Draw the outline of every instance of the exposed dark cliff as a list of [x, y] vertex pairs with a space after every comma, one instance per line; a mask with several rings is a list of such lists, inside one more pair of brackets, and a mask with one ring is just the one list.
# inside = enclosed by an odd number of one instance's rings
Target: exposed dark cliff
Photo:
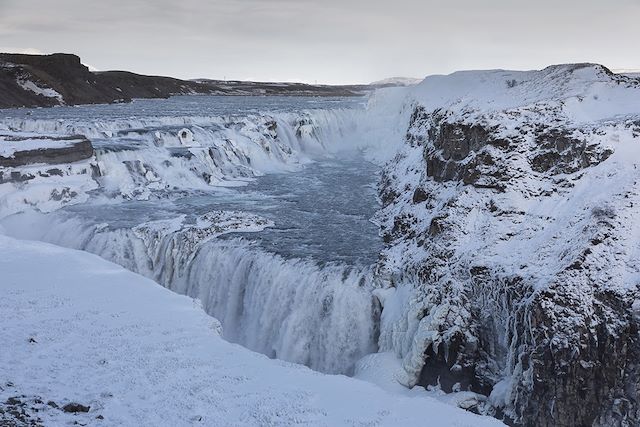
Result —
[[69, 54], [35, 55], [13, 54], [1, 53], [0, 58], [0, 108], [48, 106], [127, 102], [134, 98], [166, 98], [172, 95], [185, 94], [248, 95], [336, 96], [350, 96], [359, 95], [368, 88], [361, 86], [339, 86], [309, 85], [297, 83], [284, 83], [226, 82], [211, 80], [188, 81], [167, 77], [141, 75], [124, 71], [92, 72], [82, 64], [78, 56]]
[[199, 84], [163, 77], [144, 76], [123, 72], [94, 73], [81, 63], [78, 56], [65, 54], [37, 55], [0, 54], [0, 107], [68, 105], [121, 102], [129, 101], [133, 98], [162, 98], [174, 94], [195, 92], [204, 93], [208, 90]]

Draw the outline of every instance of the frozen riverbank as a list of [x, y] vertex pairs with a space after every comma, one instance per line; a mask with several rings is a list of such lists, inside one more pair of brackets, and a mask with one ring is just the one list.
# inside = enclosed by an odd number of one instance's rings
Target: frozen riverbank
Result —
[[[368, 383], [340, 376], [321, 375], [301, 366], [270, 359], [224, 341], [218, 336], [219, 323], [204, 313], [195, 300], [174, 294], [148, 280], [90, 254], [56, 247], [45, 243], [20, 241], [0, 236], [0, 269], [2, 273], [0, 310], [3, 325], [0, 340], [7, 351], [0, 351], [0, 401], [15, 397], [25, 402], [30, 418], [40, 418], [47, 426], [77, 422], [87, 425], [115, 426], [198, 425], [250, 426], [279, 425], [434, 425], [481, 426], [498, 425], [496, 421], [476, 416], [433, 400], [393, 396]], [[73, 414], [46, 405], [49, 400], [62, 407], [72, 401], [90, 407], [89, 412]]]

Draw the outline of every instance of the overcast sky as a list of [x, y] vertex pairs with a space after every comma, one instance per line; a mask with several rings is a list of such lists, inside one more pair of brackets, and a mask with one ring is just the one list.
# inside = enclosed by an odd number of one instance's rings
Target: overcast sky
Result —
[[332, 83], [363, 83], [393, 76], [421, 77], [463, 69], [507, 68], [514, 69], [531, 69], [562, 62], [598, 62], [615, 69], [640, 69], [640, 0], [344, 0], [55, 0], [0, 0], [0, 51], [66, 52], [79, 54], [84, 62], [100, 70], [125, 69], [141, 73], [167, 75], [184, 78], [200, 77], [276, 81], [298, 81]]

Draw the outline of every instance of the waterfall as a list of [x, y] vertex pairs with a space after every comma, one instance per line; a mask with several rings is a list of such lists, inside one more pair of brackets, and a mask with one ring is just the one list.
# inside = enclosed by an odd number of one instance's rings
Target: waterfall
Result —
[[144, 227], [112, 229], [104, 224], [90, 225], [77, 218], [68, 218], [56, 213], [47, 215], [35, 214], [11, 217], [2, 222], [9, 234], [18, 237], [38, 240], [93, 253], [152, 279], [175, 292], [198, 299], [206, 312], [222, 322], [224, 338], [270, 357], [303, 364], [321, 372], [337, 374], [352, 374], [356, 362], [365, 355], [377, 351], [379, 305], [371, 293], [375, 286], [371, 267], [356, 267], [331, 263], [321, 265], [311, 260], [289, 259], [265, 251], [256, 245], [238, 238], [211, 238], [201, 240], [188, 231], [168, 228], [162, 233], [153, 232]]
[[[356, 361], [377, 350], [380, 306], [372, 291], [377, 287], [371, 266], [354, 266], [334, 262], [320, 263], [310, 259], [289, 259], [239, 238], [199, 238], [179, 227], [157, 234], [149, 233], [140, 227], [86, 220], [62, 210], [45, 215], [32, 212], [5, 218], [1, 225], [14, 237], [40, 240], [93, 253], [153, 279], [169, 289], [199, 300], [205, 311], [221, 321], [225, 338], [271, 357], [303, 364], [321, 372], [352, 374]], [[100, 187], [91, 194], [94, 199], [111, 205], [119, 200], [146, 200], [157, 196], [170, 198], [178, 194], [209, 191], [214, 187], [237, 185], [266, 173], [296, 171], [315, 159], [342, 155], [346, 152], [387, 151], [393, 150], [400, 139], [380, 136], [393, 117], [377, 120], [377, 126], [371, 127], [371, 121], [363, 122], [364, 110], [335, 109], [209, 117], [165, 117], [90, 119], [81, 117], [68, 119], [6, 118], [1, 122], [8, 131], [56, 135], [84, 134], [96, 148], [90, 171]], [[45, 180], [38, 194], [44, 199], [24, 200], [25, 212], [50, 202]]]

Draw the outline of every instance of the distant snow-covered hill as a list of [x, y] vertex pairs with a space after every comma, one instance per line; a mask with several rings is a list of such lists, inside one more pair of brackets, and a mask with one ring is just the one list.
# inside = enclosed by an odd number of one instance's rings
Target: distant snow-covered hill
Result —
[[370, 83], [371, 86], [386, 87], [396, 87], [413, 86], [419, 84], [422, 80], [422, 79], [403, 77], [392, 77]]
[[613, 73], [619, 74], [630, 77], [636, 78], [640, 78], [640, 69], [616, 69], [611, 71], [615, 72]]

